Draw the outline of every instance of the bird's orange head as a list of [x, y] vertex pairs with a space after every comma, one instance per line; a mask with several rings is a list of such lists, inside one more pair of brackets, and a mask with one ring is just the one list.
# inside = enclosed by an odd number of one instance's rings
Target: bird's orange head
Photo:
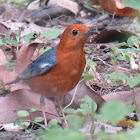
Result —
[[91, 34], [90, 30], [89, 29], [86, 25], [78, 24], [75, 24], [68, 26], [65, 30], [62, 35], [61, 40], [58, 46], [58, 49], [64, 50], [68, 50], [73, 49], [73, 50], [78, 49], [83, 49], [84, 46], [87, 40]]

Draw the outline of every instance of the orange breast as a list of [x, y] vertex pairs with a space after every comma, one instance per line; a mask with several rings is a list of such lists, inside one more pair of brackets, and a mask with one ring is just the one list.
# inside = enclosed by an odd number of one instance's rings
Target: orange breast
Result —
[[69, 52], [65, 53], [57, 52], [56, 53], [57, 64], [51, 70], [44, 74], [36, 77], [34, 77], [29, 80], [29, 84], [33, 91], [43, 94], [49, 97], [52, 97], [62, 95], [66, 93], [75, 87], [80, 79], [85, 66], [86, 61], [85, 60], [85, 55], [83, 50], [79, 50], [77, 51]]

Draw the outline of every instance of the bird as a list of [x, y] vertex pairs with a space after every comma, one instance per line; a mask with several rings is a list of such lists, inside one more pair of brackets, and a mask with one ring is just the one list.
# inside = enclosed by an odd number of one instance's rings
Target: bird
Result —
[[14, 83], [19, 81], [22, 80], [28, 81], [28, 84], [32, 91], [36, 92], [40, 94], [41, 94], [40, 103], [42, 107], [44, 119], [45, 124], [47, 125], [47, 123], [44, 108], [44, 102], [45, 97], [56, 97], [65, 95], [67, 92], [71, 90], [76, 86], [80, 79], [85, 67], [86, 61], [84, 50], [85, 43], [86, 43], [90, 35], [92, 35], [92, 30], [89, 29], [86, 25], [80, 24], [72, 24], [66, 28], [62, 34], [59, 44], [55, 47], [54, 47], [43, 54], [34, 61], [27, 66], [27, 67], [22, 73], [18, 75], [17, 79], [10, 83]]

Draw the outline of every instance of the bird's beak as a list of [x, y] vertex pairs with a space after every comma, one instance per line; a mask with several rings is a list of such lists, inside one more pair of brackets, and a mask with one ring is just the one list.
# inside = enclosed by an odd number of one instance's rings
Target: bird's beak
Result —
[[97, 33], [95, 30], [89, 30], [89, 31], [83, 34], [83, 36], [89, 36], [94, 34]]

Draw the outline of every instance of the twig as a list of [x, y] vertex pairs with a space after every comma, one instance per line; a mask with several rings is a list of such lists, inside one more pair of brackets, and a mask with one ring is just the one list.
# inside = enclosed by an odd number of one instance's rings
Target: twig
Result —
[[106, 66], [112, 67], [112, 65], [108, 64], [103, 60], [100, 58], [96, 58], [99, 60], [103, 62], [103, 64], [108, 65]]
[[67, 108], [73, 103], [75, 96], [77, 92], [78, 86], [83, 80], [83, 79], [79, 81], [75, 89], [73, 97], [72, 97], [71, 101], [68, 105], [63, 108], [63, 111]]

